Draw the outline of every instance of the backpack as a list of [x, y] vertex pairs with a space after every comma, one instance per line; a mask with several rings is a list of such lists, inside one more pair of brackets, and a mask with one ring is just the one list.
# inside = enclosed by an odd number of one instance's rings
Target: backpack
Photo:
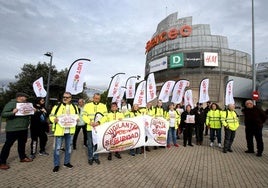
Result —
[[[60, 103], [60, 105], [59, 103], [55, 111], [55, 115], [56, 115], [61, 105], [62, 104], [64, 103]], [[75, 114], [78, 114], [78, 112], [76, 107], [72, 102], [71, 104], [75, 110]]]

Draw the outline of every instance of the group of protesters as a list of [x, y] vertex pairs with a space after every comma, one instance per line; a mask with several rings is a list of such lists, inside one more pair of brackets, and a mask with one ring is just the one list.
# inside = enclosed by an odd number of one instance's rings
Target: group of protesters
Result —
[[[234, 140], [236, 131], [239, 126], [239, 119], [236, 113], [234, 104], [229, 104], [223, 111], [217, 103], [207, 102], [207, 106], [204, 109], [202, 103], [197, 103], [193, 109], [191, 105], [186, 105], [170, 103], [165, 108], [162, 101], [158, 100], [155, 106], [150, 102], [144, 107], [140, 108], [138, 104], [129, 105], [124, 99], [120, 105], [115, 102], [110, 104], [111, 108], [108, 110], [106, 105], [100, 102], [101, 96], [99, 93], [95, 93], [91, 101], [87, 103], [82, 99], [78, 99], [78, 105], [73, 104], [71, 93], [65, 92], [62, 97], [62, 101], [53, 107], [49, 114], [44, 104], [44, 98], [37, 98], [34, 108], [34, 114], [30, 116], [15, 116], [18, 111], [16, 103], [26, 103], [28, 95], [24, 93], [20, 92], [16, 94], [16, 98], [7, 103], [2, 112], [2, 117], [6, 118], [7, 122], [6, 127], [6, 141], [2, 148], [0, 156], [0, 169], [6, 170], [10, 168], [7, 162], [11, 147], [17, 139], [20, 162], [31, 162], [37, 156], [38, 141], [39, 139], [39, 155], [46, 156], [50, 154], [46, 152], [47, 134], [49, 131], [49, 122], [52, 124], [51, 129], [54, 135], [53, 158], [54, 167], [52, 172], [58, 172], [60, 168], [60, 153], [64, 148], [64, 161], [63, 166], [69, 168], [73, 168], [71, 161], [71, 156], [72, 150], [77, 150], [77, 138], [81, 128], [83, 133], [83, 146], [87, 148], [88, 160], [88, 165], [100, 164], [99, 155], [96, 151], [98, 146], [94, 142], [95, 127], [107, 122], [144, 115], [148, 115], [154, 118], [164, 118], [168, 123], [168, 130], [165, 148], [179, 147], [177, 140], [182, 132], [183, 136], [183, 147], [189, 146], [193, 148], [193, 135], [195, 135], [196, 141], [196, 145], [203, 145], [203, 134], [207, 134], [206, 129], [209, 130], [210, 140], [210, 148], [216, 145], [215, 139], [217, 139], [217, 146], [222, 149], [223, 153], [232, 152], [232, 144]], [[255, 136], [257, 144], [257, 156], [262, 156], [263, 150], [262, 127], [267, 117], [263, 110], [255, 106], [252, 100], [247, 100], [244, 108], [247, 148], [246, 153], [254, 153], [253, 137]], [[66, 127], [60, 125], [60, 116], [65, 114], [74, 115], [76, 122], [76, 126]], [[25, 152], [29, 122], [30, 120], [31, 142], [31, 152], [29, 158]], [[142, 153], [144, 148], [138, 148], [129, 150], [131, 156]], [[107, 160], [112, 160], [113, 153], [111, 152], [107, 154]], [[116, 158], [122, 158], [120, 152], [113, 152]], [[224, 141], [222, 146], [222, 126], [224, 129]], [[150, 147], [145, 147], [146, 151], [150, 151]], [[154, 145], [154, 149], [159, 148]]]

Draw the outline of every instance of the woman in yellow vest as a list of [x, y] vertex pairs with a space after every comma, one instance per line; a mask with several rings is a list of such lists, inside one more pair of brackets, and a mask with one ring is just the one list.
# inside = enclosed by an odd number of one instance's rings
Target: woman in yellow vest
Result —
[[221, 143], [221, 111], [219, 107], [216, 103], [212, 103], [211, 105], [211, 109], [208, 112], [206, 118], [206, 124], [210, 130], [210, 146], [211, 148], [214, 144], [215, 134], [216, 132], [216, 135], [218, 143], [218, 147], [222, 148]]
[[[132, 111], [131, 109], [130, 116], [131, 118], [143, 115], [144, 114], [140, 111], [139, 106], [138, 104], [133, 104]], [[131, 156], [135, 156], [135, 151], [134, 149], [130, 149], [130, 154]], [[141, 150], [140, 148], [136, 148], [136, 154], [141, 154]]]
[[[116, 102], [112, 102], [114, 103], [111, 103], [111, 109], [109, 113], [100, 120], [101, 125], [103, 123], [112, 121], [117, 120], [121, 120], [125, 117], [123, 113], [118, 111], [118, 107]], [[122, 158], [119, 152], [115, 152], [115, 157], [119, 158], [120, 159]], [[108, 160], [112, 160], [112, 154], [111, 151], [108, 155]]]
[[224, 126], [225, 130], [225, 135], [224, 144], [223, 153], [227, 153], [227, 151], [229, 152], [233, 152], [233, 150], [231, 148], [233, 142], [235, 137], [236, 131], [238, 129], [239, 125], [239, 120], [235, 111], [235, 105], [233, 104], [229, 104], [227, 110], [222, 111], [221, 116], [222, 125]]
[[178, 130], [178, 125], [180, 121], [180, 116], [179, 112], [178, 112], [174, 109], [175, 107], [174, 103], [170, 103], [168, 107], [170, 108], [166, 114], [166, 118], [169, 122], [168, 136], [167, 139], [167, 148], [170, 148], [171, 146], [171, 140], [172, 140], [175, 147], [179, 147], [179, 146], [176, 141], [177, 140], [176, 136], [177, 128]]

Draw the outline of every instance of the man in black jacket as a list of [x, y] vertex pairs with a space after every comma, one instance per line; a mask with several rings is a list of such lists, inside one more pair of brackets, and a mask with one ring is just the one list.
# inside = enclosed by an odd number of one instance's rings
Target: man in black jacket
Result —
[[243, 109], [243, 112], [245, 116], [245, 121], [244, 119], [245, 125], [245, 126], [247, 145], [248, 150], [244, 151], [247, 153], [254, 153], [254, 148], [253, 139], [254, 135], [257, 143], [257, 156], [260, 157], [262, 156], [263, 150], [264, 148], [262, 134], [263, 124], [266, 120], [267, 117], [264, 111], [261, 109], [255, 106], [254, 105], [252, 100], [247, 100], [245, 103], [245, 109]]

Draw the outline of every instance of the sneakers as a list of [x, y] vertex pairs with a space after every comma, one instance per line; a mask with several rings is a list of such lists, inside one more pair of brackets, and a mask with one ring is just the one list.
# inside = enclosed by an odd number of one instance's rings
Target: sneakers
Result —
[[214, 143], [212, 141], [210, 144], [210, 147], [213, 147]]
[[108, 159], [107, 157], [108, 160], [112, 160], [112, 154], [110, 152], [108, 155]]
[[39, 152], [39, 155], [42, 156], [48, 156], [50, 154], [44, 151], [41, 152]]
[[89, 159], [91, 160], [88, 160], [89, 165], [93, 165], [93, 159]]
[[170, 148], [172, 146], [169, 144], [167, 144], [167, 148]]
[[220, 149], [222, 147], [221, 143], [219, 143], [218, 146]]
[[25, 158], [20, 160], [20, 162], [32, 162], [33, 160], [27, 157]]
[[116, 152], [115, 154], [115, 158], [116, 156], [119, 160], [120, 159], [122, 158], [120, 154], [121, 153]]
[[32, 154], [29, 156], [32, 160], [35, 159], [36, 155], [35, 157], [35, 154]]
[[100, 160], [98, 159], [94, 159], [95, 162], [99, 165], [100, 164]]
[[72, 167], [74, 166], [69, 163], [65, 164], [64, 163], [64, 167], [71, 168], [69, 169], [74, 168]]
[[53, 169], [53, 172], [58, 172], [59, 170], [59, 166], [55, 166]]
[[256, 155], [257, 157], [261, 157], [262, 155], [262, 153], [257, 153]]
[[179, 146], [177, 143], [173, 145], [176, 147], [180, 147]]
[[9, 169], [10, 167], [6, 164], [0, 164], [0, 169], [5, 170]]

